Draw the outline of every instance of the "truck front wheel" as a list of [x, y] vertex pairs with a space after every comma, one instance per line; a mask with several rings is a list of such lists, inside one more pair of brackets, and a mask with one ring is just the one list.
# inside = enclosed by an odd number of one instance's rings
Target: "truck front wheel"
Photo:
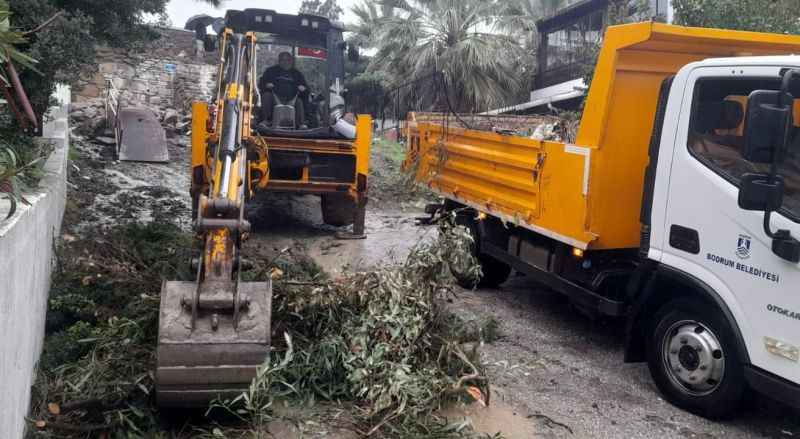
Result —
[[481, 266], [481, 270], [483, 274], [478, 283], [478, 286], [482, 287], [495, 288], [506, 281], [509, 277], [511, 272], [511, 267], [508, 265], [490, 256], [481, 254], [477, 257]]
[[470, 250], [473, 256], [476, 257], [481, 268], [482, 276], [476, 278], [470, 274], [465, 273], [458, 267], [451, 265], [451, 272], [460, 286], [467, 289], [472, 289], [478, 287], [495, 288], [507, 280], [511, 272], [511, 267], [503, 262], [485, 254], [481, 254], [477, 245], [480, 239], [478, 227], [474, 220], [463, 215], [456, 218], [456, 223], [465, 227], [470, 233], [473, 238], [473, 243]]
[[650, 340], [647, 345], [648, 366], [658, 388], [669, 402], [688, 411], [707, 418], [723, 418], [733, 413], [740, 406], [745, 390], [742, 362], [737, 350], [733, 331], [721, 312], [701, 301], [692, 299], [677, 299], [663, 306], [655, 317]]

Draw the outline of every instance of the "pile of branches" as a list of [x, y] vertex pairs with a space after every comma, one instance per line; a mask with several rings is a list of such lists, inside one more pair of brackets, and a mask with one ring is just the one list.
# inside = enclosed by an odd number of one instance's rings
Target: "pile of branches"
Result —
[[[434, 415], [443, 404], [459, 399], [487, 404], [490, 390], [476, 351], [485, 334], [480, 324], [465, 321], [445, 311], [446, 300], [455, 290], [450, 265], [479, 273], [478, 265], [470, 253], [471, 237], [465, 229], [443, 222], [437, 237], [422, 240], [403, 263], [331, 279], [303, 252], [291, 252], [257, 265], [262, 268], [247, 275], [247, 280], [274, 279], [273, 320], [273, 353], [247, 392], [234, 400], [214, 402], [208, 413], [208, 423], [185, 428], [177, 437], [196, 437], [206, 431], [208, 437], [257, 437], [278, 417], [272, 409], [276, 397], [286, 404], [304, 405], [313, 400], [326, 400], [346, 414], [331, 423], [366, 436], [393, 437], [464, 437], [473, 434], [465, 424], [449, 425]], [[155, 353], [161, 278], [190, 280], [189, 261], [192, 238], [175, 226], [152, 224], [121, 226], [88, 238], [69, 237], [62, 247], [59, 269], [55, 276], [48, 313], [48, 335], [32, 400], [30, 437], [163, 437], [166, 433], [153, 401]]]
[[362, 436], [405, 437], [420, 435], [426, 437], [443, 437], [468, 434], [468, 430], [445, 424], [433, 414], [444, 404], [460, 398], [473, 402], [489, 403], [489, 386], [478, 356], [481, 332], [444, 309], [445, 299], [455, 291], [450, 268], [452, 263], [479, 276], [479, 267], [470, 252], [471, 237], [465, 229], [443, 221], [437, 238], [417, 245], [403, 263], [337, 279], [278, 279], [275, 284], [273, 320], [273, 344], [280, 342], [271, 364], [263, 367], [248, 393], [232, 401], [221, 402], [215, 405], [258, 426], [270, 422], [270, 408], [276, 398], [311, 397], [334, 401], [346, 401], [354, 407], [352, 428]]

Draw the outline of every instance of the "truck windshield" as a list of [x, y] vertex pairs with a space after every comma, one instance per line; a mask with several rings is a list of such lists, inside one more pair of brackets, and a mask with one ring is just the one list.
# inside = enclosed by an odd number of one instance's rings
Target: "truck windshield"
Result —
[[[778, 79], [768, 78], [712, 78], [700, 80], [696, 87], [688, 143], [689, 148], [693, 155], [712, 169], [737, 186], [744, 173], [762, 173], [769, 172], [769, 166], [750, 162], [744, 159], [741, 154], [744, 143], [744, 126], [748, 97], [753, 90], [779, 90], [780, 84]], [[795, 123], [791, 131], [791, 147], [787, 158], [779, 167], [779, 174], [784, 177], [786, 189], [782, 213], [800, 223], [800, 111], [795, 110]]]
[[[324, 92], [326, 87], [327, 71], [327, 67], [326, 54], [324, 50], [309, 48], [277, 44], [259, 43], [257, 47], [258, 52], [257, 57], [258, 61], [257, 66], [257, 70], [259, 77], [268, 68], [278, 64], [279, 53], [288, 52], [294, 55], [295, 59], [295, 68], [303, 74], [312, 93], [320, 94]], [[263, 38], [259, 36], [259, 41]]]

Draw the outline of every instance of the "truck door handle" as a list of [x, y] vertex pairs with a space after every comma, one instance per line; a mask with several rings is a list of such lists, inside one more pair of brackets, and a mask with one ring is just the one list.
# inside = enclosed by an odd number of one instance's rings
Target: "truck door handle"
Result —
[[669, 241], [671, 247], [693, 254], [700, 254], [700, 249], [699, 234], [697, 230], [674, 224], [671, 227]]

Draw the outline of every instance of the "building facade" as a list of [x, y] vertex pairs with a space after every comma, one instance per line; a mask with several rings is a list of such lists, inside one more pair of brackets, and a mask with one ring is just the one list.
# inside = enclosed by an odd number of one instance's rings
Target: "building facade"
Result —
[[[546, 111], [550, 105], [566, 109], [572, 109], [578, 107], [586, 92], [587, 86], [583, 79], [588, 65], [594, 62], [597, 47], [602, 43], [603, 34], [610, 21], [609, 0], [579, 0], [570, 4], [552, 16], [537, 22], [538, 41], [537, 60], [538, 67], [534, 80], [534, 88], [527, 103], [488, 112], [493, 114], [510, 113], [532, 113]], [[645, 11], [636, 11], [641, 20], [654, 19], [671, 23], [673, 11], [669, 0], [643, 0], [647, 2]], [[630, 4], [633, 11], [633, 6], [640, 0], [631, 0]]]

